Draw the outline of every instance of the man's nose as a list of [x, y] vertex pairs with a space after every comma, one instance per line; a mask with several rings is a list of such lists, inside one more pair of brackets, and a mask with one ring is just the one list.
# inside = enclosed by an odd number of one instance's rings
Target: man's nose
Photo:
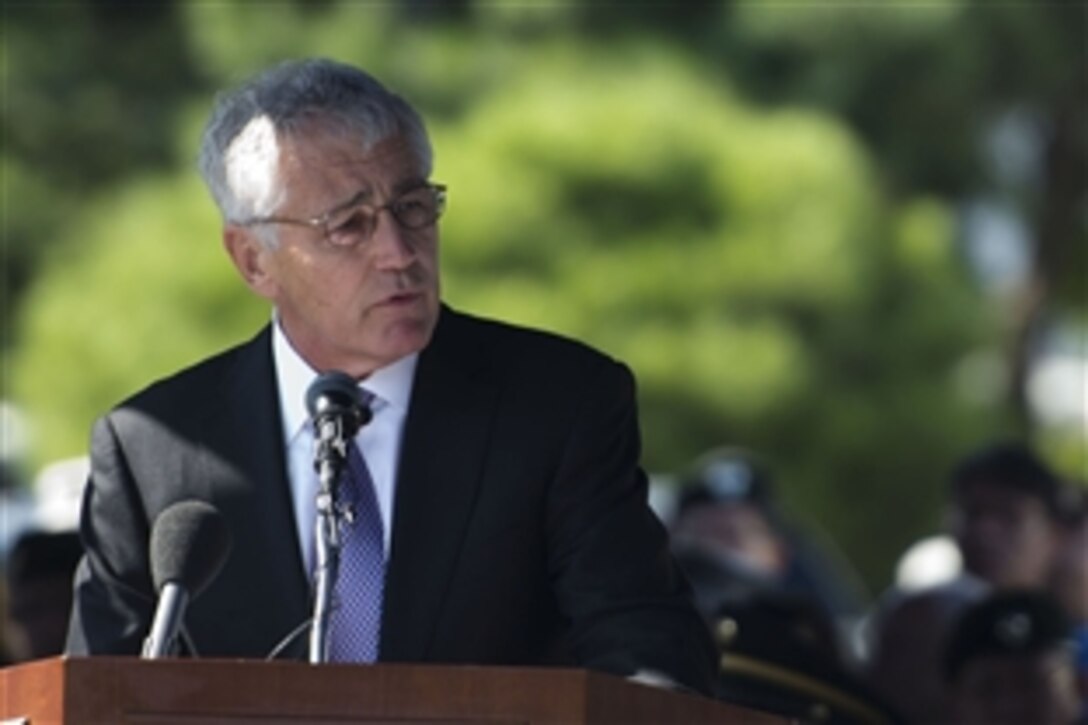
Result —
[[380, 268], [398, 269], [406, 267], [415, 261], [417, 253], [410, 230], [404, 229], [388, 209], [383, 209], [378, 213], [373, 232], [368, 245]]

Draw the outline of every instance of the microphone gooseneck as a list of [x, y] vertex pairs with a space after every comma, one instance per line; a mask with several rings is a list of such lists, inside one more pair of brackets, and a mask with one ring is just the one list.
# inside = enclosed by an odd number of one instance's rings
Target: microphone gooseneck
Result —
[[328, 661], [328, 637], [332, 595], [338, 575], [341, 544], [341, 519], [344, 515], [340, 501], [339, 485], [355, 433], [371, 419], [371, 411], [363, 404], [356, 380], [341, 371], [330, 371], [319, 375], [306, 391], [306, 405], [313, 421], [315, 442], [314, 467], [318, 474], [320, 486], [316, 501], [317, 519], [315, 529], [316, 546], [314, 605], [309, 644], [309, 661], [316, 664]]
[[157, 659], [169, 653], [180, 631], [185, 611], [190, 600], [201, 594], [224, 566], [232, 545], [231, 533], [221, 513], [213, 506], [203, 501], [187, 500], [173, 504], [162, 511], [153, 524], [149, 548], [151, 574], [159, 598], [150, 632], [144, 643], [142, 657], [149, 659]]

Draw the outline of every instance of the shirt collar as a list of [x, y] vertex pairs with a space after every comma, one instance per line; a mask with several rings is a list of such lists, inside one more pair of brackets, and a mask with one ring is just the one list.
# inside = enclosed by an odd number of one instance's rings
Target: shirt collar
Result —
[[[280, 406], [282, 414], [284, 439], [289, 444], [309, 422], [310, 417], [306, 409], [305, 400], [306, 391], [318, 374], [295, 350], [281, 328], [278, 319], [273, 320], [273, 352]], [[371, 406], [375, 412], [386, 406], [400, 407], [402, 414], [408, 408], [419, 353], [413, 353], [373, 372], [360, 385], [375, 396]]]

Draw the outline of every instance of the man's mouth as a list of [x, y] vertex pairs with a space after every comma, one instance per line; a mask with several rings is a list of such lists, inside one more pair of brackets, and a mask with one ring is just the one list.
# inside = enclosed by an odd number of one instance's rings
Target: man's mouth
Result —
[[399, 292], [383, 299], [378, 306], [399, 306], [414, 303], [422, 297], [422, 292]]

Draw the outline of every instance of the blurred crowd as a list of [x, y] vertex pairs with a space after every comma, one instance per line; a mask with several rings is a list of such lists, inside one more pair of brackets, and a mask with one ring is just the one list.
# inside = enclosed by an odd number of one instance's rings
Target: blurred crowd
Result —
[[80, 496], [89, 469], [85, 457], [55, 463], [44, 468], [30, 481], [24, 481], [17, 468], [9, 460], [0, 465], [0, 593], [0, 664], [12, 664], [59, 654], [63, 649], [72, 597], [72, 580], [75, 568], [83, 552], [77, 531]]
[[967, 454], [949, 474], [946, 491], [947, 532], [918, 542], [903, 553], [893, 585], [869, 605], [859, 596], [849, 566], [823, 541], [788, 519], [775, 499], [770, 468], [750, 452], [732, 449], [713, 450], [695, 462], [682, 480], [676, 505], [668, 517], [676, 554], [695, 589], [698, 606], [714, 630], [720, 650], [720, 688], [723, 698], [809, 722], [923, 725], [1067, 725], [1088, 722], [1088, 505], [1083, 483], [1061, 480], [1034, 450], [1017, 442], [995, 442]]
[[[903, 553], [892, 585], [871, 602], [848, 562], [823, 535], [784, 511], [776, 495], [773, 466], [750, 451], [726, 447], [706, 452], [668, 486], [655, 483], [652, 502], [671, 532], [674, 552], [692, 584], [696, 603], [713, 631], [720, 650], [719, 695], [725, 700], [812, 723], [900, 723], [904, 725], [1077, 725], [1088, 724], [1088, 501], [1083, 483], [1061, 480], [1033, 450], [1017, 442], [995, 442], [965, 455], [946, 480], [947, 531], [916, 543]], [[75, 527], [86, 461], [77, 460], [49, 468], [29, 486], [6, 474], [0, 487], [3, 621], [0, 656], [7, 665], [61, 653], [71, 601], [71, 577], [82, 550]]]

